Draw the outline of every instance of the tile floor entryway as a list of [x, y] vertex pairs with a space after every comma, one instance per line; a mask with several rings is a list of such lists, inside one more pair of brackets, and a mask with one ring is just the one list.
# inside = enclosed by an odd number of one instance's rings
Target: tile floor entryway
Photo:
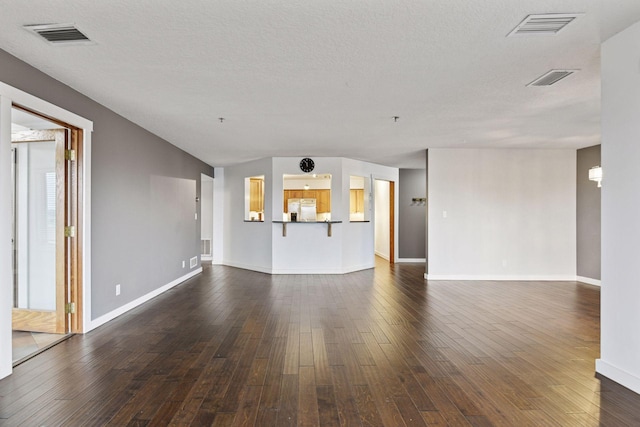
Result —
[[12, 358], [14, 366], [34, 356], [60, 342], [68, 338], [71, 335], [63, 334], [56, 334], [20, 331], [13, 330], [12, 333], [12, 341], [13, 345], [12, 354]]

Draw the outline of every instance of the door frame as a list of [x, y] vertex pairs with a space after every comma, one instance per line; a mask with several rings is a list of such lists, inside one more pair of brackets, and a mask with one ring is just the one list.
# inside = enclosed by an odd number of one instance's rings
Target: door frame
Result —
[[[70, 332], [70, 324], [69, 319], [65, 312], [66, 305], [70, 297], [68, 287], [75, 288], [79, 285], [75, 279], [71, 280], [67, 266], [72, 264], [74, 260], [66, 258], [72, 253], [67, 246], [70, 239], [65, 238], [65, 230], [69, 209], [69, 202], [76, 198], [69, 198], [69, 188], [67, 167], [65, 160], [65, 152], [71, 132], [67, 129], [56, 129], [52, 130], [42, 130], [25, 132], [16, 138], [12, 137], [12, 143], [33, 143], [55, 141], [56, 206], [55, 235], [55, 312], [39, 310], [18, 308], [14, 307], [12, 311], [12, 326], [20, 330], [64, 334]], [[32, 113], [25, 109], [14, 106], [13, 108]]]
[[[82, 315], [85, 302], [82, 298], [83, 293], [82, 256], [84, 225], [82, 219], [83, 203], [83, 143], [82, 138], [83, 130], [53, 117], [49, 117], [18, 104], [14, 103], [11, 107], [42, 118], [65, 128], [64, 141], [62, 145], [56, 145], [56, 175], [64, 175], [64, 186], [63, 195], [58, 197], [58, 201], [63, 203], [64, 209], [58, 216], [56, 221], [57, 225], [56, 257], [64, 259], [64, 263], [56, 262], [58, 273], [64, 277], [63, 286], [68, 286], [68, 291], [61, 295], [57, 292], [57, 306], [63, 305], [62, 309], [66, 310], [65, 304], [70, 303], [75, 307], [67, 317], [65, 313], [62, 318], [57, 313], [58, 321], [57, 333], [61, 333], [61, 323], [64, 323], [64, 333], [80, 333], [84, 332]], [[65, 226], [74, 226], [74, 237], [65, 237]], [[66, 159], [66, 151], [72, 151], [76, 153], [73, 159]]]
[[[82, 181], [79, 185], [79, 197], [82, 197], [82, 208], [78, 220], [82, 224], [83, 234], [78, 240], [78, 244], [82, 245], [81, 273], [82, 278], [81, 295], [83, 310], [80, 316], [82, 320], [82, 330], [77, 332], [87, 332], [92, 329], [91, 320], [91, 243], [90, 238], [91, 228], [91, 140], [94, 122], [49, 102], [0, 81], [0, 240], [9, 241], [11, 233], [11, 208], [9, 203], [11, 196], [10, 174], [11, 156], [11, 109], [13, 104], [17, 104], [50, 118], [54, 118], [82, 130], [82, 153], [78, 153], [78, 159], [81, 159]], [[12, 373], [11, 305], [3, 303], [0, 307], [0, 379]], [[11, 245], [0, 245], [0, 301], [11, 301], [12, 285]]]
[[[396, 252], [395, 248], [397, 247], [396, 222], [396, 214], [397, 206], [396, 189], [397, 179], [375, 175], [371, 175], [370, 191], [373, 196], [373, 214], [372, 216], [374, 225], [372, 229], [375, 235], [375, 221], [377, 221], [375, 214], [375, 205], [377, 202], [375, 195], [375, 181], [384, 181], [389, 183], [389, 197], [388, 201], [389, 209], [389, 264], [396, 264]], [[374, 251], [375, 249], [375, 243], [374, 245]]]

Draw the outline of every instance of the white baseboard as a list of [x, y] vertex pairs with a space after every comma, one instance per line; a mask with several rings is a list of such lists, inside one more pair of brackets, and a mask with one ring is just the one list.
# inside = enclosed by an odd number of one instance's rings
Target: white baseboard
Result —
[[425, 279], [437, 281], [442, 280], [449, 280], [488, 281], [576, 281], [576, 276], [572, 275], [434, 275], [425, 273], [424, 277]]
[[600, 287], [601, 285], [601, 280], [589, 278], [581, 276], [576, 276], [576, 281]]
[[185, 275], [157, 289], [106, 314], [96, 319], [93, 319], [90, 324], [85, 327], [84, 334], [108, 322], [142, 304], [161, 294], [183, 282], [196, 275], [202, 272], [202, 266]]
[[227, 262], [222, 265], [269, 274], [280, 274], [284, 275], [299, 274], [344, 274], [368, 269], [376, 267], [372, 264], [366, 264], [351, 266], [339, 269], [299, 269], [289, 268], [285, 269], [273, 268], [268, 268], [233, 262]]
[[273, 269], [271, 274], [278, 274], [287, 275], [298, 274], [302, 275], [309, 274], [328, 275], [339, 274], [343, 274], [343, 271], [341, 269], [329, 270], [304, 269]]
[[601, 286], [601, 282], [602, 281], [581, 276], [559, 275], [507, 275], [503, 276], [497, 275], [432, 275], [425, 273], [424, 278], [428, 280], [438, 281], [453, 280], [460, 280], [477, 281], [481, 280], [488, 281], [576, 281], [596, 286]]
[[230, 266], [231, 267], [254, 271], [263, 273], [272, 274], [272, 269], [269, 267], [265, 267], [252, 265], [248, 264], [232, 262], [227, 261], [223, 261], [220, 265]]
[[395, 261], [398, 263], [426, 263], [426, 259], [424, 258], [399, 258]]
[[364, 264], [352, 266], [348, 266], [342, 270], [341, 274], [345, 274], [353, 272], [365, 270], [375, 268], [375, 264], [373, 263], [367, 263], [369, 264]]
[[634, 375], [616, 367], [600, 359], [596, 359], [595, 364], [596, 372], [606, 377], [639, 394], [640, 394], [640, 377]]
[[377, 251], [374, 251], [375, 255], [380, 257], [388, 261], [389, 261], [389, 256], [387, 253], [386, 255], [381, 253]]

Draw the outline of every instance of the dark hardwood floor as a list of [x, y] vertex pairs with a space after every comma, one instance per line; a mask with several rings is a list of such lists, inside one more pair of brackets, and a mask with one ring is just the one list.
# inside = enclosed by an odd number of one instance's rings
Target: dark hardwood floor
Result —
[[345, 275], [274, 276], [221, 266], [205, 267], [205, 272], [92, 332], [71, 338], [17, 367], [13, 375], [0, 381], [0, 425], [52, 426], [111, 425], [248, 425], [265, 426], [300, 425], [401, 426], [405, 425], [504, 426], [609, 426], [640, 425], [640, 397], [615, 383], [594, 377], [594, 361], [599, 355], [599, 288], [572, 282], [425, 282], [422, 266], [379, 263], [376, 269]]

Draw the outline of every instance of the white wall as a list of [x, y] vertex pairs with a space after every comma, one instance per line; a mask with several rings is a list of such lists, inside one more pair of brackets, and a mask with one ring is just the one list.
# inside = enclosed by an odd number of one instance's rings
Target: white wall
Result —
[[201, 194], [200, 198], [201, 210], [201, 239], [212, 239], [213, 235], [213, 178], [203, 174], [201, 176]]
[[[327, 237], [327, 224], [287, 224], [287, 237], [282, 236], [282, 224], [273, 224], [273, 273], [279, 274], [302, 273], [341, 273], [342, 242], [342, 232], [346, 223], [332, 224], [332, 237]], [[315, 166], [314, 173], [331, 175], [331, 220], [336, 221], [348, 221], [348, 211], [345, 217], [343, 207], [344, 203], [341, 197], [342, 159], [330, 157], [314, 158]], [[267, 185], [265, 193], [269, 194], [273, 201], [272, 215], [274, 219], [282, 220], [283, 211], [284, 183], [282, 178], [284, 174], [301, 174], [299, 166], [300, 158], [294, 157], [279, 157], [273, 159], [273, 173], [274, 179], [273, 186]]]
[[540, 280], [575, 280], [576, 268], [576, 150], [479, 149], [430, 149], [428, 160], [429, 201], [428, 266], [428, 279], [499, 279]]
[[225, 212], [224, 205], [225, 195], [224, 168], [214, 168], [213, 193], [213, 228], [212, 233], [213, 237], [212, 246], [212, 264], [223, 264], [224, 258], [224, 242]]
[[375, 231], [375, 254], [387, 260], [390, 260], [390, 229], [389, 225], [390, 221], [390, 205], [389, 201], [390, 193], [390, 185], [388, 181], [379, 180], [375, 180], [375, 196], [374, 200], [375, 208], [375, 223], [374, 227]]
[[[270, 272], [272, 263], [271, 240], [272, 218], [269, 214], [272, 210], [273, 197], [265, 197], [265, 215], [264, 222], [254, 221], [245, 221], [244, 217], [245, 207], [245, 178], [254, 176], [265, 175], [265, 189], [270, 188], [273, 183], [272, 164], [272, 159], [263, 159], [224, 168], [224, 185], [223, 208], [224, 213], [223, 250], [223, 264], [257, 271]], [[282, 205], [282, 194], [280, 200], [280, 210]], [[282, 179], [278, 179], [279, 184], [282, 185]]]
[[295, 190], [304, 189], [304, 185], [308, 185], [310, 190], [321, 189], [331, 189], [331, 178], [317, 178], [315, 179], [290, 179], [284, 180], [284, 189], [290, 189]]
[[[344, 201], [342, 217], [349, 219], [350, 200], [351, 176], [365, 177], [364, 187], [365, 191], [364, 197], [365, 209], [364, 218], [366, 222], [351, 222], [343, 229], [343, 271], [353, 271], [358, 269], [371, 268], [375, 267], [375, 259], [374, 255], [375, 249], [374, 234], [375, 217], [373, 200], [374, 186], [373, 181], [377, 179], [399, 183], [399, 169], [350, 159], [343, 159], [342, 192], [342, 197]], [[398, 211], [398, 193], [396, 190], [394, 205], [396, 213]], [[395, 215], [395, 229], [398, 230], [398, 216]], [[398, 247], [398, 233], [395, 237], [395, 247]]]
[[350, 176], [350, 189], [364, 189], [365, 187], [365, 178], [361, 176]]
[[[276, 274], [344, 273], [374, 267], [374, 235], [372, 222], [349, 223], [350, 175], [380, 178], [398, 182], [398, 169], [342, 158], [314, 158], [317, 173], [331, 174], [331, 207], [332, 221], [342, 221], [332, 225], [332, 237], [327, 236], [328, 225], [323, 223], [287, 223], [287, 236], [282, 236], [282, 224], [271, 221], [283, 221], [283, 174], [299, 174], [299, 157], [265, 159], [215, 170], [214, 187], [220, 176], [224, 176], [224, 189], [214, 188], [214, 224], [219, 224], [217, 213], [219, 193], [224, 195], [224, 221], [220, 227], [224, 229], [223, 264]], [[244, 196], [244, 177], [265, 174], [265, 223], [242, 221]], [[369, 194], [365, 194], [366, 204], [369, 200]], [[214, 225], [214, 242], [216, 233]]]
[[602, 47], [602, 164], [603, 170], [602, 193], [602, 266], [601, 311], [601, 359], [596, 361], [596, 371], [640, 393], [640, 335], [637, 331], [640, 324], [640, 265], [639, 261], [640, 247], [640, 167], [640, 75], [637, 67], [640, 62], [640, 23], [637, 23], [606, 41]]

